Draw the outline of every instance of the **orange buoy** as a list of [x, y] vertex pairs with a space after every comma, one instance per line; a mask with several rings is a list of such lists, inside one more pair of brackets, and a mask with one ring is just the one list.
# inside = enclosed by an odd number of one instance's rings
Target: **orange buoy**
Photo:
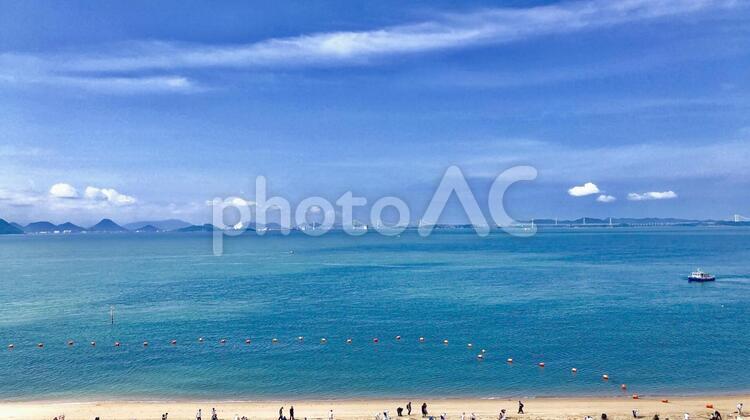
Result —
[[602, 379], [606, 381], [607, 380], [609, 380], [609, 376], [607, 374], [603, 374], [605, 375], [602, 375]]
[[118, 341], [117, 340], [114, 344], [115, 347], [120, 347], [121, 345], [122, 344]]
[[668, 399], [664, 399], [660, 401], [663, 403], [669, 403], [669, 400]]
[[220, 344], [226, 344], [227, 339], [226, 341], [226, 339], [221, 339], [220, 342]]
[[15, 345], [11, 343], [11, 344], [8, 345], [8, 349], [14, 349], [15, 347]]
[[419, 342], [422, 343], [426, 340], [425, 339], [424, 337], [419, 337]]
[[401, 340], [401, 336], [399, 335], [398, 335], [394, 338], [397, 340]]
[[353, 340], [351, 338], [347, 338], [346, 343], [348, 344], [352, 344]]
[[247, 338], [249, 339], [245, 339], [245, 344], [251, 344], [251, 339]]
[[38, 349], [39, 348], [43, 348], [44, 346], [44, 344], [40, 342], [40, 343], [37, 344]]
[[177, 341], [173, 339], [173, 340], [170, 341], [170, 344], [175, 345], [177, 344]]
[[713, 404], [709, 404], [711, 403], [707, 404], [706, 403], [706, 408], [714, 409], [712, 408], [714, 408]]
[[149, 345], [148, 341], [144, 341], [143, 344], [144, 347], [147, 347]]
[[273, 344], [277, 344], [278, 343], [278, 339], [277, 338], [273, 338], [272, 341]]
[[632, 397], [634, 399], [639, 399], [639, 395], [637, 394], [633, 394]]
[[512, 358], [508, 358], [507, 361], [507, 363], [511, 364], [513, 363], [513, 359]]
[[572, 368], [571, 371], [573, 373], [577, 373], [578, 369], [577, 371], [577, 368]]
[[325, 338], [321, 338], [320, 342], [323, 344], [327, 343], [327, 339]]
[[627, 389], [627, 385], [625, 384], [621, 384], [621, 386], [620, 386], [622, 390], [626, 390]]
[[540, 362], [539, 361], [538, 366], [543, 368], [544, 366], [545, 368], [545, 364], [544, 362]]
[[447, 345], [449, 342], [447, 339], [444, 339], [443, 342], [443, 344]]

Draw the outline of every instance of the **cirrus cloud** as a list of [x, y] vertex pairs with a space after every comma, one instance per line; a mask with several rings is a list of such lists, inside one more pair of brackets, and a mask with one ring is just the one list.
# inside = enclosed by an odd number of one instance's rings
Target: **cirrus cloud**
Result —
[[590, 195], [600, 193], [600, 190], [597, 185], [592, 182], [588, 182], [583, 185], [579, 186], [574, 186], [568, 190], [568, 194], [574, 197], [581, 197]]
[[670, 190], [671, 191], [657, 192], [633, 193], [629, 193], [627, 197], [628, 200], [633, 201], [662, 200], [669, 199], [673, 199], [678, 197], [676, 193]]

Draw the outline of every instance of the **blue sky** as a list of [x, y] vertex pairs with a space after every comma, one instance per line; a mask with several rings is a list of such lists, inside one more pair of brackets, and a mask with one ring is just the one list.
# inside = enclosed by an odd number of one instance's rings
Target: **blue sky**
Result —
[[[197, 223], [210, 220], [206, 200], [235, 194], [252, 200], [255, 176], [267, 176], [271, 193], [296, 202], [311, 194], [335, 199], [348, 190], [372, 200], [387, 194], [402, 197], [418, 216], [448, 165], [459, 165], [481, 200], [492, 178], [512, 165], [529, 164], [539, 169], [538, 180], [513, 186], [505, 203], [514, 217], [661, 216], [728, 218], [735, 213], [750, 215], [750, 5], [744, 1], [650, 0], [563, 2], [405, 2], [298, 1], [275, 4], [268, 2], [18, 2], [0, 1], [0, 217], [25, 222], [43, 219], [89, 223], [106, 216], [122, 222], [177, 217]], [[458, 209], [452, 209], [444, 221], [462, 221]]]

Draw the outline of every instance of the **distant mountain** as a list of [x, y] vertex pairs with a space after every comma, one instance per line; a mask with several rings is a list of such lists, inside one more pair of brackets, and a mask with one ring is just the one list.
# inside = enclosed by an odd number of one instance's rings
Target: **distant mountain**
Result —
[[110, 219], [103, 219], [98, 223], [88, 229], [88, 231], [95, 232], [123, 232], [127, 231], [127, 230]]
[[140, 233], [153, 233], [162, 231], [164, 231], [152, 225], [147, 225], [139, 228], [135, 230], [135, 232]]
[[214, 230], [218, 230], [216, 227], [211, 224], [206, 224], [202, 225], [193, 225], [179, 229], [178, 228], [177, 232], [213, 232]]
[[34, 222], [29, 224], [22, 229], [26, 233], [52, 233], [58, 230], [58, 227], [50, 222], [46, 221], [42, 221], [38, 222]]
[[169, 220], [153, 221], [141, 221], [127, 224], [123, 226], [125, 228], [129, 230], [134, 231], [140, 230], [144, 227], [150, 225], [162, 231], [170, 231], [177, 230], [191, 226], [191, 224], [187, 222], [177, 219], [167, 219]]
[[62, 232], [80, 233], [81, 232], [85, 231], [85, 229], [84, 228], [69, 222], [67, 222], [57, 226], [57, 229]]
[[6, 221], [2, 219], [0, 219], [0, 235], [11, 234], [24, 234], [23, 230], [20, 229], [14, 226]]
[[22, 231], [23, 231], [23, 226], [18, 223], [14, 222], [10, 222], [9, 224], [14, 227]]

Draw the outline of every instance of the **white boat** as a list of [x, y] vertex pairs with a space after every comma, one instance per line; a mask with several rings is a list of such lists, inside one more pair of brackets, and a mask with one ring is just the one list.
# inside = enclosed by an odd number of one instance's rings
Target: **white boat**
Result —
[[692, 272], [690, 276], [688, 278], [689, 282], [704, 282], [715, 281], [715, 276], [712, 275], [708, 273], [704, 272], [699, 268], [696, 271]]

